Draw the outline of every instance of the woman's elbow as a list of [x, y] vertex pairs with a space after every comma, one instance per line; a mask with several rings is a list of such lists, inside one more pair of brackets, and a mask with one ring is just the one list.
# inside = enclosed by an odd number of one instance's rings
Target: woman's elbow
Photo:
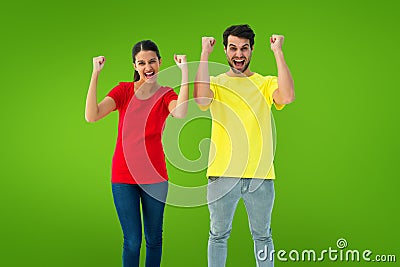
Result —
[[98, 119], [94, 116], [88, 115], [90, 114], [85, 114], [85, 120], [90, 123], [96, 122]]
[[176, 112], [178, 113], [172, 113], [172, 116], [175, 118], [181, 119], [186, 117], [186, 111], [185, 113], [181, 112]]

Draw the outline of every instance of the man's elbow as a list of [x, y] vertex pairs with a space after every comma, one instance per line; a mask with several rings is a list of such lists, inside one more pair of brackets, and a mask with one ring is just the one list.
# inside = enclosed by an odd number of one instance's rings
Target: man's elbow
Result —
[[199, 82], [194, 82], [194, 86], [193, 97], [197, 103], [197, 101], [198, 97], [199, 99], [200, 84]]
[[194, 97], [195, 102], [199, 105], [203, 106], [207, 106], [211, 103], [211, 99], [208, 97], [196, 97], [195, 99]]
[[293, 96], [290, 96], [284, 99], [283, 104], [285, 104], [286, 105], [291, 103], [294, 102], [295, 98], [294, 94]]
[[285, 105], [289, 104], [293, 102], [294, 102], [295, 98], [294, 93], [293, 95], [289, 95], [284, 97], [282, 97], [277, 101], [275, 101], [276, 104]]
[[211, 102], [210, 100], [210, 96], [211, 92], [209, 83], [200, 82], [196, 81], [198, 82], [194, 82], [194, 88], [193, 97], [196, 103], [200, 105], [207, 105]]
[[295, 101], [295, 96], [294, 87], [292, 87], [294, 86], [290, 87], [289, 93], [285, 95], [285, 97], [283, 99], [283, 104], [289, 104]]

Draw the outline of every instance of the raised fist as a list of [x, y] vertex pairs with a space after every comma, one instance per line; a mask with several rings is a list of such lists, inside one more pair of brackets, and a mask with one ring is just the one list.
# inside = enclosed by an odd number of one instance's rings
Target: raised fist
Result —
[[180, 69], [187, 68], [187, 62], [186, 55], [174, 55], [174, 60], [177, 65]]
[[99, 57], [94, 57], [93, 60], [93, 71], [95, 71], [100, 72], [104, 66], [105, 62], [105, 57], [103, 56], [97, 56]]
[[215, 38], [211, 37], [202, 37], [202, 52], [205, 53], [210, 54], [212, 52], [216, 41]]
[[270, 37], [271, 50], [275, 52], [278, 51], [282, 50], [282, 46], [284, 41], [284, 36], [282, 35], [275, 35], [275, 34]]

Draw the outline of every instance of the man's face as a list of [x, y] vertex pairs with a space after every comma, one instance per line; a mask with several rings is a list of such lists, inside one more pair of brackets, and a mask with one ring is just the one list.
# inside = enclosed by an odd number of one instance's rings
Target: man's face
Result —
[[236, 73], [244, 73], [247, 69], [250, 63], [252, 53], [252, 49], [250, 46], [250, 40], [248, 39], [240, 38], [229, 34], [228, 38], [227, 47], [226, 46], [225, 51], [227, 58], [228, 62], [232, 70]]

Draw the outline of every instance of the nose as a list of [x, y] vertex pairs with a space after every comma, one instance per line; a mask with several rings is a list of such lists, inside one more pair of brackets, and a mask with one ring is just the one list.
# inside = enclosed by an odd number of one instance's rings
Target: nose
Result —
[[236, 57], [241, 58], [243, 56], [243, 52], [239, 49], [238, 49], [235, 54]]

